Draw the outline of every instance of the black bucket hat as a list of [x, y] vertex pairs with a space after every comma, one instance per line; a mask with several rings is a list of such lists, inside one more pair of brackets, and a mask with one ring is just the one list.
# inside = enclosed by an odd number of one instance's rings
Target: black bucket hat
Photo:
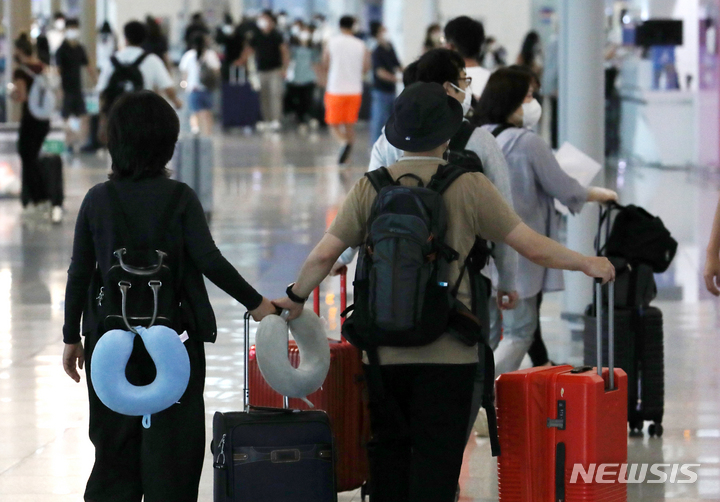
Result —
[[393, 111], [385, 126], [385, 134], [389, 143], [400, 150], [411, 152], [424, 152], [432, 150], [451, 139], [462, 125], [463, 119], [462, 105], [453, 97], [448, 96], [442, 85], [435, 83], [416, 82], [406, 88], [394, 102]]

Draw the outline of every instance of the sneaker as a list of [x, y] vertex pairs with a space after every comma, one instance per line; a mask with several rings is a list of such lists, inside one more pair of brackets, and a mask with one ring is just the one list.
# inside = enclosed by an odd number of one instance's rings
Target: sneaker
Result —
[[270, 122], [268, 126], [268, 130], [275, 132], [280, 131], [281, 127], [281, 125], [279, 121], [277, 120], [273, 120], [275, 121]]
[[338, 161], [338, 164], [342, 165], [346, 164], [350, 156], [350, 154], [352, 150], [352, 144], [348, 143], [342, 148]]
[[63, 216], [63, 211], [62, 207], [58, 206], [54, 206], [52, 209], [51, 214], [51, 220], [53, 224], [58, 224], [62, 222]]
[[313, 118], [312, 117], [309, 122], [310, 129], [314, 131], [318, 129], [319, 127], [319, 122], [317, 119]]
[[255, 127], [258, 132], [262, 132], [266, 130], [267, 128], [267, 123], [266, 123], [262, 121], [258, 121], [255, 126]]

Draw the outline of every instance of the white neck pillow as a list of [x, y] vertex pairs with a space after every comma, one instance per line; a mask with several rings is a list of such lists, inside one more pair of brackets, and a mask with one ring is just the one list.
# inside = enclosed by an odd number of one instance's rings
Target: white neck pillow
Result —
[[[330, 351], [326, 332], [319, 317], [311, 310], [305, 309], [299, 317], [287, 323], [280, 316], [274, 315], [266, 316], [259, 325], [256, 336], [256, 357], [260, 371], [270, 387], [283, 396], [302, 399], [308, 402], [305, 398], [320, 388], [324, 382], [330, 367]], [[288, 326], [298, 346], [300, 362], [298, 368], [294, 368], [289, 361], [287, 345], [287, 332]]]
[[156, 367], [156, 377], [152, 383], [142, 386], [136, 386], [127, 381], [125, 372], [127, 363], [132, 353], [135, 334], [129, 331], [114, 329], [102, 335], [93, 352], [91, 363], [91, 378], [93, 387], [100, 400], [110, 409], [121, 414], [133, 416], [143, 416], [143, 424], [147, 429], [150, 425], [150, 415], [167, 409], [180, 399], [188, 385], [190, 374], [190, 364], [187, 352], [177, 333], [170, 328], [158, 324], [149, 328], [135, 327]]

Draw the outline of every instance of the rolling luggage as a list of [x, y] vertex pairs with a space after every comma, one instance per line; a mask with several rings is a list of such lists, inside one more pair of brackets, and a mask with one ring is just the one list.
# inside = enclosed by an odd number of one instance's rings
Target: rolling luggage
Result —
[[329, 418], [325, 412], [288, 409], [286, 401], [284, 408], [257, 408], [249, 405], [250, 390], [248, 385], [249, 341], [249, 329], [250, 315], [246, 312], [244, 327], [245, 380], [244, 411], [224, 413], [216, 412], [213, 419], [213, 439], [211, 444], [214, 472], [214, 502], [337, 502], [334, 467], [335, 463], [335, 446]]
[[[306, 398], [319, 410], [327, 411], [334, 432], [338, 461], [336, 467], [338, 492], [347, 491], [362, 487], [361, 497], [365, 501], [366, 485], [369, 469], [366, 449], [366, 445], [370, 435], [370, 423], [364, 395], [365, 389], [361, 355], [359, 350], [343, 339], [339, 342], [330, 340], [331, 363], [328, 375], [321, 389]], [[282, 398], [263, 379], [251, 348], [249, 366], [249, 384], [251, 391], [250, 404], [256, 406], [282, 406]], [[346, 276], [343, 272], [340, 277], [341, 281], [341, 311], [346, 309]], [[297, 366], [299, 362], [299, 351], [292, 341], [289, 348], [289, 356], [293, 365]], [[290, 407], [297, 409], [310, 409], [306, 403], [298, 399], [290, 399]], [[314, 291], [314, 311], [319, 314], [320, 301], [319, 288]]]
[[62, 206], [64, 201], [63, 165], [62, 158], [56, 154], [41, 154], [38, 160], [38, 166], [46, 197], [50, 200], [52, 206]]
[[[664, 413], [664, 348], [662, 311], [648, 304], [654, 297], [654, 282], [650, 265], [642, 262], [627, 265], [625, 259], [611, 258], [614, 264], [624, 260], [626, 269], [615, 268], [624, 290], [623, 294], [615, 297], [616, 310], [614, 327], [617, 334], [614, 355], [616, 364], [628, 374], [628, 419], [631, 435], [642, 435], [644, 421], [653, 421], [648, 430], [651, 436], [662, 436], [663, 432], [662, 421]], [[586, 310], [584, 336], [584, 364], [591, 364], [597, 360], [596, 337], [596, 319], [592, 305]], [[597, 240], [599, 244], [603, 221], [607, 219], [606, 236], [610, 236], [609, 208], [606, 215], [601, 215]], [[607, 343], [605, 343], [602, 356], [604, 363], [608, 361]]]
[[183, 135], [177, 142], [172, 162], [174, 178], [189, 185], [196, 193], [202, 205], [207, 218], [209, 221], [213, 210], [214, 155], [214, 150], [212, 138], [193, 134], [191, 135]]
[[[574, 368], [570, 366], [538, 367], [504, 374], [499, 377], [496, 384], [498, 416], [498, 428], [501, 450], [498, 460], [498, 472], [500, 501], [537, 502], [555, 501], [562, 502], [588, 501], [623, 502], [627, 501], [627, 484], [619, 482], [618, 466], [627, 463], [627, 376], [622, 369], [615, 368], [611, 358], [609, 368], [603, 368], [599, 360], [595, 368], [587, 366]], [[614, 472], [610, 467], [602, 477], [596, 474], [596, 469], [602, 464], [616, 464]], [[600, 283], [596, 286], [597, 310], [601, 314]], [[614, 334], [611, 308], [609, 342], [613, 344]]]
[[261, 113], [259, 93], [255, 91], [249, 81], [245, 76], [247, 72], [244, 68], [230, 68], [230, 80], [222, 84], [221, 96], [222, 102], [222, 127], [226, 129], [233, 127], [254, 127], [261, 117]]

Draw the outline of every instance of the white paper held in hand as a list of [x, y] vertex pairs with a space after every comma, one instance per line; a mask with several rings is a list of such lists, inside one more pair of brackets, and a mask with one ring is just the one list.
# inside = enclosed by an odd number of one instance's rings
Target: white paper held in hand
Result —
[[[560, 166], [567, 174], [575, 179], [584, 187], [589, 187], [592, 181], [602, 168], [601, 164], [568, 142], [565, 142], [555, 154], [556, 159]], [[567, 207], [555, 199], [555, 208], [561, 213], [566, 215], [570, 212]]]

